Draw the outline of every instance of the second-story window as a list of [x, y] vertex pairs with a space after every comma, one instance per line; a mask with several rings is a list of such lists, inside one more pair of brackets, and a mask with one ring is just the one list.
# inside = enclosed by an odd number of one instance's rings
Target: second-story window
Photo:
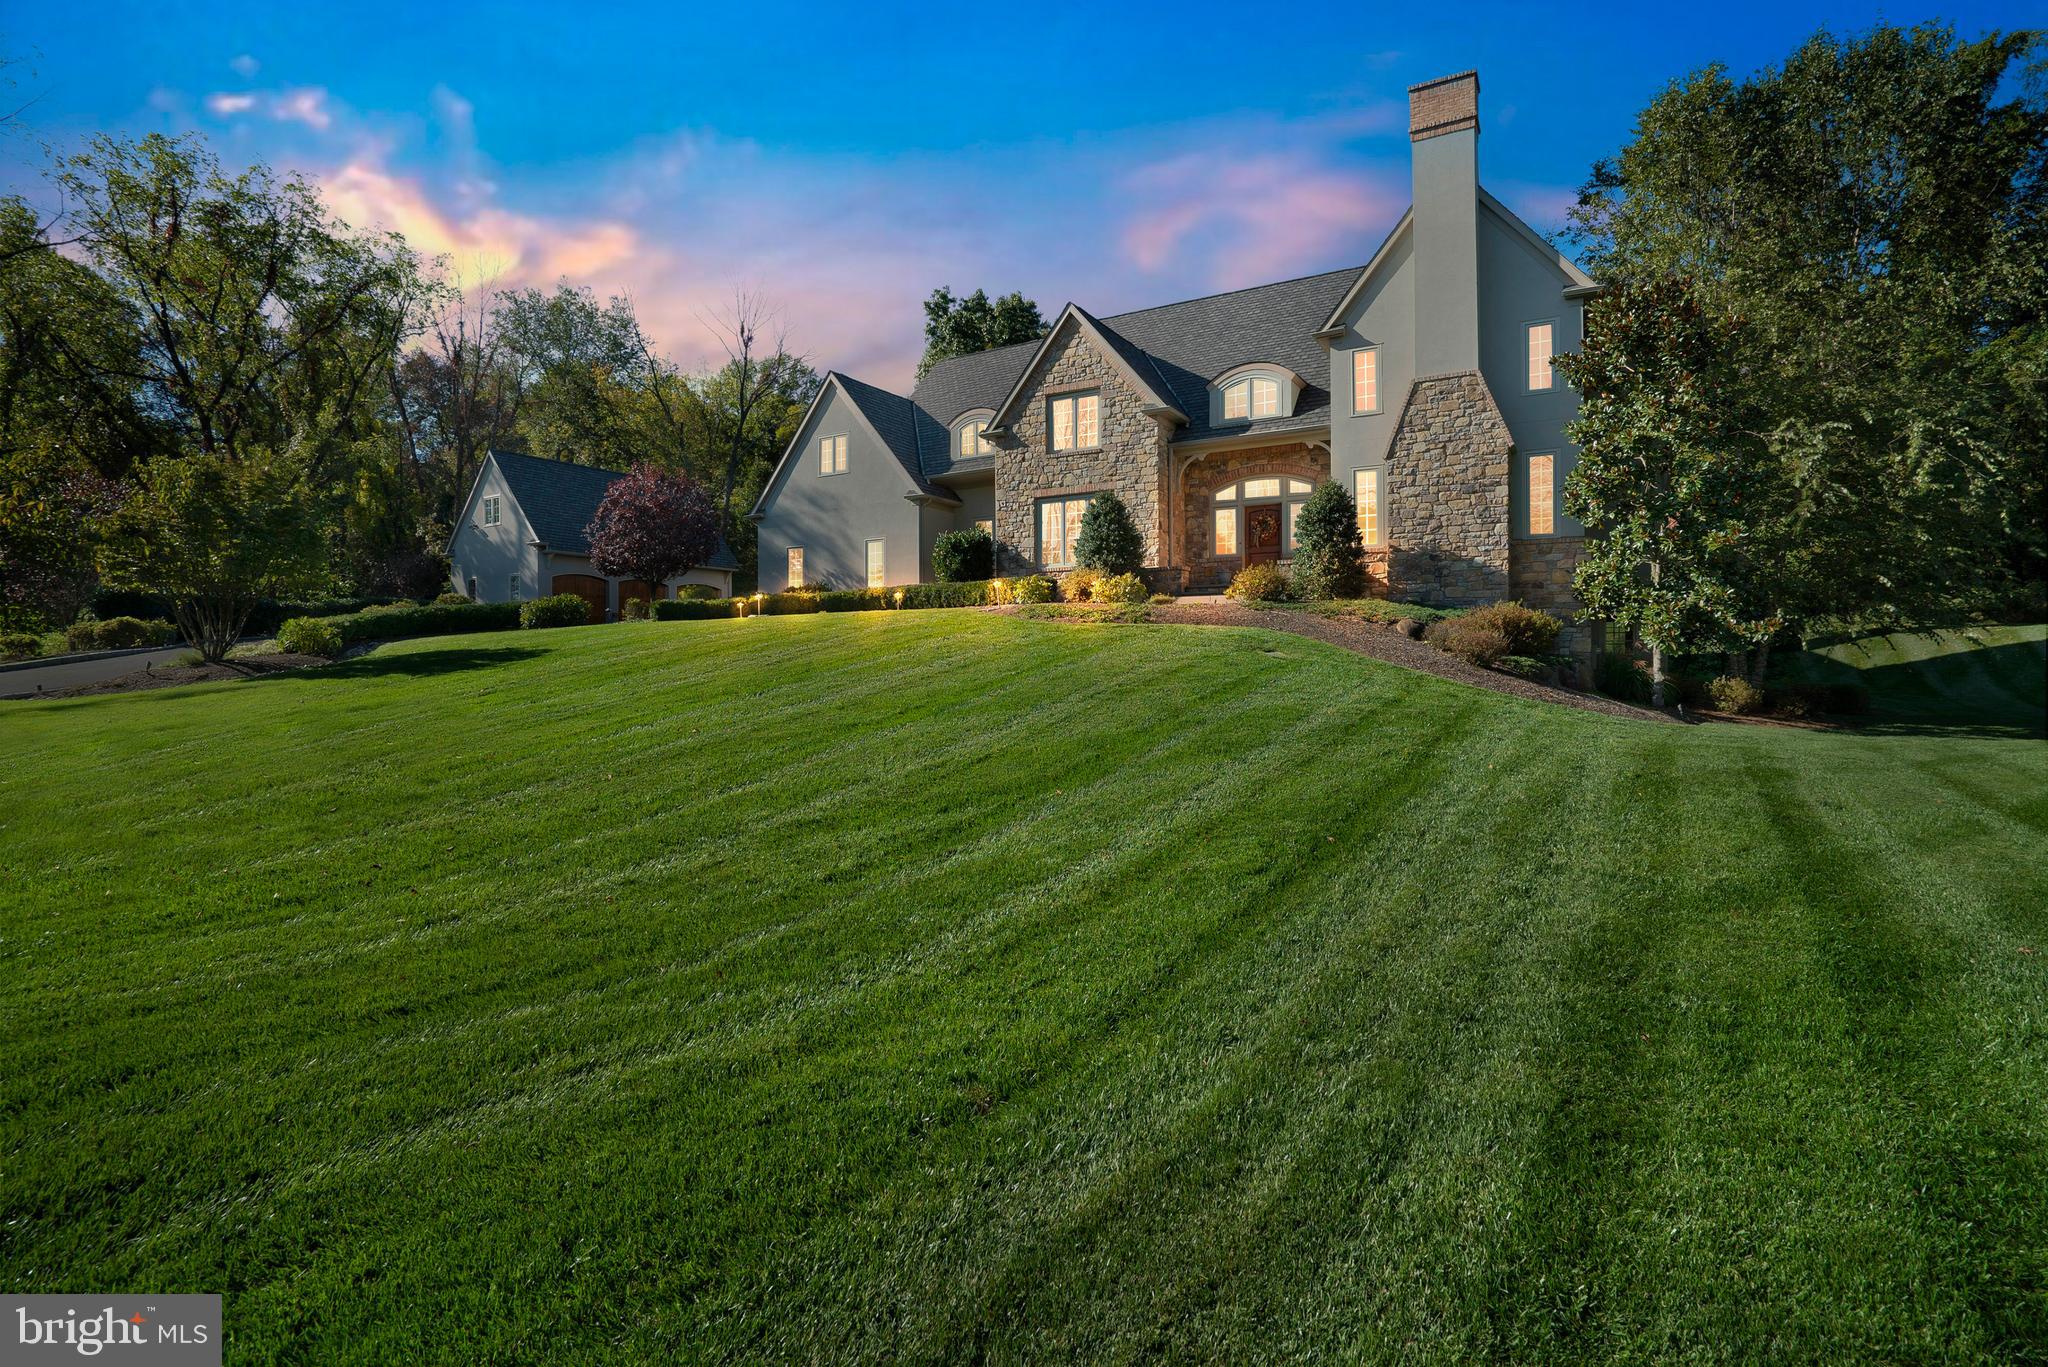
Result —
[[994, 447], [983, 436], [988, 424], [986, 419], [976, 419], [962, 425], [959, 430], [956, 446], [958, 456], [962, 458], [992, 454]]
[[1527, 325], [1527, 366], [1528, 388], [1532, 391], [1552, 390], [1554, 384], [1552, 363], [1554, 340], [1554, 323], [1544, 322]]
[[1353, 353], [1353, 376], [1354, 412], [1359, 415], [1379, 412], [1379, 347], [1367, 347]]
[[1051, 449], [1058, 451], [1093, 448], [1099, 444], [1099, 396], [1093, 393], [1054, 398], [1051, 405]]
[[487, 496], [482, 501], [482, 523], [486, 526], [494, 526], [500, 523], [500, 499], [495, 496]]
[[819, 475], [829, 475], [846, 472], [848, 468], [848, 436], [843, 434], [821, 438], [819, 446]]
[[1279, 383], [1271, 379], [1252, 377], [1231, 383], [1224, 391], [1224, 419], [1265, 418], [1279, 415]]

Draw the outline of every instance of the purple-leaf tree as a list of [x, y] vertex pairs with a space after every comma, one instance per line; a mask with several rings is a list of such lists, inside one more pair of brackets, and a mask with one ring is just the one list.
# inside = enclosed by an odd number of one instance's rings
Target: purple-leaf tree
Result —
[[695, 565], [707, 563], [716, 551], [718, 518], [715, 501], [702, 486], [686, 475], [641, 464], [611, 486], [587, 530], [593, 567], [603, 575], [643, 580], [653, 587]]

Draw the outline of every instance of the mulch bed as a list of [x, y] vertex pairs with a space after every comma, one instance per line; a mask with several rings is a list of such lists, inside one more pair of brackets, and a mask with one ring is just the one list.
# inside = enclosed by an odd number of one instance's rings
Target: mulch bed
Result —
[[1181, 600], [1153, 607], [1149, 619], [1159, 623], [1202, 626], [1250, 626], [1302, 636], [1395, 664], [1507, 695], [1626, 718], [1662, 722], [1676, 720], [1665, 713], [1587, 693], [1560, 688], [1473, 666], [1426, 644], [1388, 630], [1380, 624], [1285, 610], [1259, 609], [1226, 600]]
[[242, 655], [217, 665], [165, 666], [146, 668], [113, 678], [71, 688], [36, 694], [35, 698], [60, 699], [142, 691], [198, 683], [252, 678], [283, 671], [327, 664], [328, 660], [317, 656], [297, 654]]

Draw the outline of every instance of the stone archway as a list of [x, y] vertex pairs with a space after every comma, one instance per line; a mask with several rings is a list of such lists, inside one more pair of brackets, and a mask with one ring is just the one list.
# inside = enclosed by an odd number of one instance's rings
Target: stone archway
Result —
[[1330, 478], [1329, 453], [1301, 442], [1204, 454], [1192, 461], [1181, 475], [1178, 510], [1180, 563], [1187, 592], [1216, 592], [1227, 586], [1244, 561], [1242, 545], [1236, 555], [1217, 555], [1214, 537], [1214, 498], [1218, 491], [1248, 479], [1274, 478], [1282, 481], [1303, 479], [1313, 486]]

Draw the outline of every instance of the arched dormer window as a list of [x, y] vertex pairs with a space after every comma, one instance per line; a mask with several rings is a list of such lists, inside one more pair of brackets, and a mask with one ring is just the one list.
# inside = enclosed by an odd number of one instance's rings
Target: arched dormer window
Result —
[[966, 414], [955, 420], [952, 439], [952, 456], [957, 460], [993, 455], [996, 448], [985, 439], [984, 434], [993, 415], [991, 410], [983, 409]]
[[1219, 376], [1211, 384], [1211, 424], [1251, 422], [1290, 416], [1303, 386], [1299, 377], [1284, 367], [1267, 364], [1251, 364], [1238, 367]]

